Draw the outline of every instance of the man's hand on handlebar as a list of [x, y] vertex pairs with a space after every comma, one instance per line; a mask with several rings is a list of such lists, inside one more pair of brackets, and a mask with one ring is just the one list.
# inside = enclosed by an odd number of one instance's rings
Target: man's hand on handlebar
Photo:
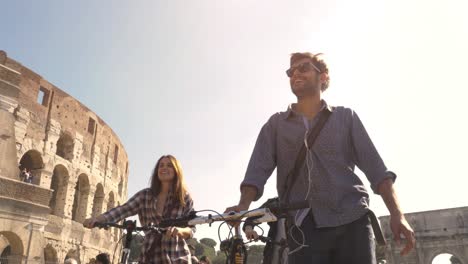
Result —
[[[248, 210], [249, 206], [248, 205], [244, 205], [240, 204], [239, 205], [228, 207], [224, 212], [224, 213], [237, 212], [244, 211]], [[237, 227], [238, 225], [239, 227], [240, 222], [230, 221], [226, 223], [230, 224], [229, 225]]]
[[248, 205], [244, 205], [241, 204], [233, 206], [226, 208], [227, 209], [223, 212], [225, 213], [234, 212], [232, 211], [236, 212], [245, 211], [249, 209], [249, 206]]
[[245, 233], [247, 239], [252, 240], [253, 240], [257, 241], [259, 237], [258, 233], [254, 230], [252, 226], [248, 225], [246, 225], [244, 229], [244, 233]]

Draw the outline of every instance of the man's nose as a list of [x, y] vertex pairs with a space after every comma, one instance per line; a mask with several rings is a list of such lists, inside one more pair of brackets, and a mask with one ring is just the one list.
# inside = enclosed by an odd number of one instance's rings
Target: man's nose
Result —
[[292, 71], [292, 77], [295, 77], [296, 75], [300, 75], [300, 71], [296, 68], [293, 68]]

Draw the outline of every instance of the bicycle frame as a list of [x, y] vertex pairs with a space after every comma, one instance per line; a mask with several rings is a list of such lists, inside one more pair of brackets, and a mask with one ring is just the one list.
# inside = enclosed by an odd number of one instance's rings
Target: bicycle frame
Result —
[[126, 236], [123, 245], [122, 253], [120, 259], [120, 264], [128, 264], [128, 259], [130, 255], [131, 251], [131, 248], [130, 248], [133, 237], [133, 232], [136, 231], [143, 231], [154, 230], [158, 232], [162, 232], [164, 229], [155, 226], [137, 227], [136, 224], [136, 220], [130, 221], [132, 220], [124, 220], [123, 224], [121, 225], [114, 223], [96, 223], [96, 227], [103, 228], [113, 227], [126, 230]]
[[126, 235], [125, 242], [123, 247], [122, 252], [120, 263], [121, 264], [126, 264], [128, 263], [128, 259], [130, 255], [131, 249], [130, 249], [132, 238], [133, 240], [133, 231], [135, 230], [136, 226], [136, 220], [132, 221], [126, 220], [128, 221], [124, 221], [124, 226], [126, 226]]
[[240, 226], [236, 226], [235, 229], [235, 234], [232, 238], [222, 241], [221, 244], [220, 249], [225, 252], [227, 256], [228, 256], [226, 260], [226, 264], [242, 264], [247, 263], [247, 250], [243, 241], [242, 235], [240, 230]]

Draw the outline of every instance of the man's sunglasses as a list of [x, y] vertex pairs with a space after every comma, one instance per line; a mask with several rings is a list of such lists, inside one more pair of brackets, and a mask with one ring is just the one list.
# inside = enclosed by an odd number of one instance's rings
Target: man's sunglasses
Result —
[[306, 62], [297, 66], [289, 68], [290, 69], [286, 70], [286, 73], [289, 78], [291, 78], [296, 70], [299, 70], [300, 73], [305, 73], [313, 69], [320, 73], [322, 72], [311, 62]]

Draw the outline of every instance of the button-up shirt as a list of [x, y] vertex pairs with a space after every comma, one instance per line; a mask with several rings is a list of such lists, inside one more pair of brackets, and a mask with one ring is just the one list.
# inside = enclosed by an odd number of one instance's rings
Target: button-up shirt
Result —
[[296, 225], [300, 225], [306, 214], [311, 210], [317, 227], [331, 227], [343, 225], [358, 219], [368, 211], [369, 205], [369, 195], [364, 185], [354, 171], [356, 166], [363, 172], [369, 181], [374, 192], [377, 193], [377, 187], [385, 178], [391, 178], [394, 182], [396, 175], [392, 172], [388, 171], [358, 116], [353, 110], [343, 107], [330, 107], [323, 99], [321, 111], [311, 120], [307, 120], [289, 105], [287, 111], [274, 114], [261, 129], [247, 169], [245, 177], [241, 185], [254, 186], [257, 190], [256, 201], [262, 196], [265, 184], [276, 167], [277, 169], [277, 189], [280, 199], [285, 199], [287, 176], [293, 168], [300, 149], [308, 132], [316, 125], [319, 116], [325, 111], [331, 111], [332, 113], [309, 151], [293, 185], [287, 202], [294, 202], [308, 200], [311, 208], [291, 213], [295, 218]]
[[[151, 189], [147, 188], [137, 193], [124, 204], [111, 210], [103, 215], [110, 222], [117, 222], [127, 217], [138, 214], [140, 222], [142, 226], [159, 223], [163, 219], [173, 219], [187, 216], [193, 209], [193, 201], [188, 193], [185, 195], [185, 204], [183, 207], [178, 200], [174, 199], [174, 193], [170, 191], [165, 202], [162, 216], [156, 215], [156, 209], [157, 199]], [[142, 248], [142, 252], [139, 263], [163, 264], [178, 263], [191, 263], [191, 257], [189, 248], [185, 240], [177, 236], [171, 237], [160, 234], [154, 231], [146, 232]], [[196, 232], [193, 226], [191, 231]]]

